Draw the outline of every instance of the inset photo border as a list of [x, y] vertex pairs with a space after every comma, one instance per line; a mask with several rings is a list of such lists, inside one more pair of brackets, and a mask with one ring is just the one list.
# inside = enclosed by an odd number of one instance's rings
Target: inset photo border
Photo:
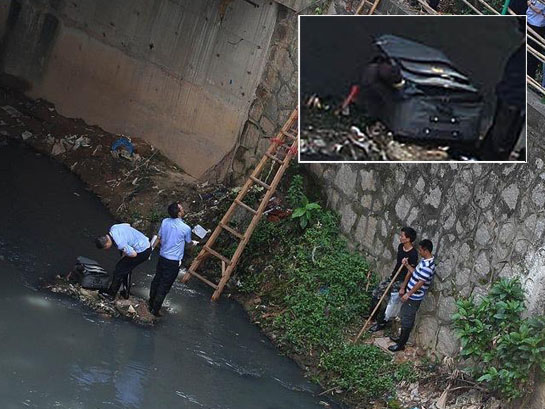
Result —
[[526, 72], [529, 61], [526, 54], [526, 16], [299, 16], [299, 163], [330, 162], [408, 162], [412, 163], [455, 162], [472, 163], [527, 162], [526, 114], [527, 92]]

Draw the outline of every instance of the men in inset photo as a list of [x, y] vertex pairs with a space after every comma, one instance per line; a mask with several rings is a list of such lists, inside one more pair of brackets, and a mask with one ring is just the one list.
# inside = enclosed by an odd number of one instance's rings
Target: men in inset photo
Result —
[[[397, 250], [396, 264], [390, 276], [380, 282], [378, 286], [373, 290], [370, 314], [374, 310], [377, 304], [384, 293], [390, 282], [394, 277], [401, 266], [404, 259], [408, 260], [408, 264], [413, 267], [417, 265], [418, 259], [418, 254], [416, 250], [413, 246], [413, 243], [416, 238], [416, 231], [410, 227], [403, 227], [400, 232], [399, 239], [400, 243]], [[375, 314], [376, 323], [370, 329], [371, 332], [376, 332], [386, 327], [390, 322], [385, 320], [385, 312], [382, 305]], [[390, 290], [391, 293], [398, 292], [408, 271], [406, 266], [404, 266]], [[388, 302], [388, 296], [384, 301], [385, 306]]]
[[403, 259], [402, 263], [409, 270], [399, 291], [400, 298], [403, 304], [401, 308], [401, 333], [399, 337], [390, 337], [396, 344], [387, 348], [391, 351], [395, 352], [403, 350], [408, 340], [414, 324], [417, 312], [423, 299], [431, 284], [435, 271], [435, 261], [432, 253], [433, 249], [433, 245], [430, 240], [426, 239], [419, 242], [418, 253], [422, 257], [416, 268], [413, 267], [408, 259]]

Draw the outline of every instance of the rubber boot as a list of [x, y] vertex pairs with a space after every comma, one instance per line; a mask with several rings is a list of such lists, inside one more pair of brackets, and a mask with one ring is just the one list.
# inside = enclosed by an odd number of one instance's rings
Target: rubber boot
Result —
[[400, 336], [396, 344], [388, 347], [388, 351], [394, 352], [401, 351], [405, 349], [405, 346], [409, 338], [410, 333], [412, 329], [413, 328], [402, 328]]
[[516, 106], [505, 104], [502, 100], [498, 99], [495, 113], [493, 123], [482, 142], [479, 155], [481, 160], [490, 160], [501, 161], [508, 160], [511, 153], [516, 144], [524, 125], [525, 117], [523, 110]]
[[125, 277], [125, 278], [122, 283], [121, 291], [120, 292], [120, 296], [125, 299], [129, 299], [130, 295], [130, 290], [132, 279], [132, 272]]

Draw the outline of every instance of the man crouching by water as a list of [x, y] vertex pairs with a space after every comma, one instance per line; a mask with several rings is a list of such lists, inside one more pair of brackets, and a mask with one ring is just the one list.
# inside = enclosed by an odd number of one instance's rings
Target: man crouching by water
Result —
[[148, 259], [151, 253], [151, 249], [149, 240], [144, 234], [130, 226], [128, 223], [114, 224], [110, 229], [109, 233], [103, 236], [96, 238], [95, 243], [97, 248], [106, 250], [114, 245], [121, 251], [121, 258], [117, 263], [114, 270], [112, 281], [108, 290], [100, 293], [114, 300], [123, 281], [125, 288], [121, 295], [128, 300], [130, 293], [130, 277], [134, 268]]
[[157, 265], [155, 277], [153, 279], [150, 288], [150, 294], [148, 305], [150, 312], [155, 316], [161, 316], [160, 310], [164, 300], [171, 288], [178, 275], [186, 245], [189, 247], [198, 243], [191, 240], [191, 228], [181, 218], [186, 214], [181, 204], [176, 202], [169, 205], [167, 210], [170, 217], [163, 220], [154, 246], [160, 243], [160, 254]]

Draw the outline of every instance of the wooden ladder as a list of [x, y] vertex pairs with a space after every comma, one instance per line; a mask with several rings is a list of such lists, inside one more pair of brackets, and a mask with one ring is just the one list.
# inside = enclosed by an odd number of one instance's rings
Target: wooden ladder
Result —
[[[260, 219], [269, 201], [276, 189], [293, 156], [297, 154], [298, 134], [298, 111], [295, 109], [271, 143], [264, 155], [245, 183], [235, 199], [208, 240], [192, 263], [187, 273], [183, 276], [181, 281], [186, 283], [193, 275], [215, 290], [211, 298], [214, 302], [219, 298], [226, 284], [230, 278], [239, 260], [241, 255]], [[210, 255], [220, 259], [222, 266], [222, 277], [217, 285], [197, 272], [199, 267]], [[229, 259], [212, 248], [223, 229], [240, 241], [233, 256]], [[253, 217], [245, 232], [239, 232], [228, 224], [238, 206], [252, 213]], [[242, 201], [253, 184], [263, 187], [265, 191], [258, 208], [254, 209]], [[272, 161], [271, 170], [276, 162], [279, 166], [270, 185], [258, 178], [268, 161]]]

